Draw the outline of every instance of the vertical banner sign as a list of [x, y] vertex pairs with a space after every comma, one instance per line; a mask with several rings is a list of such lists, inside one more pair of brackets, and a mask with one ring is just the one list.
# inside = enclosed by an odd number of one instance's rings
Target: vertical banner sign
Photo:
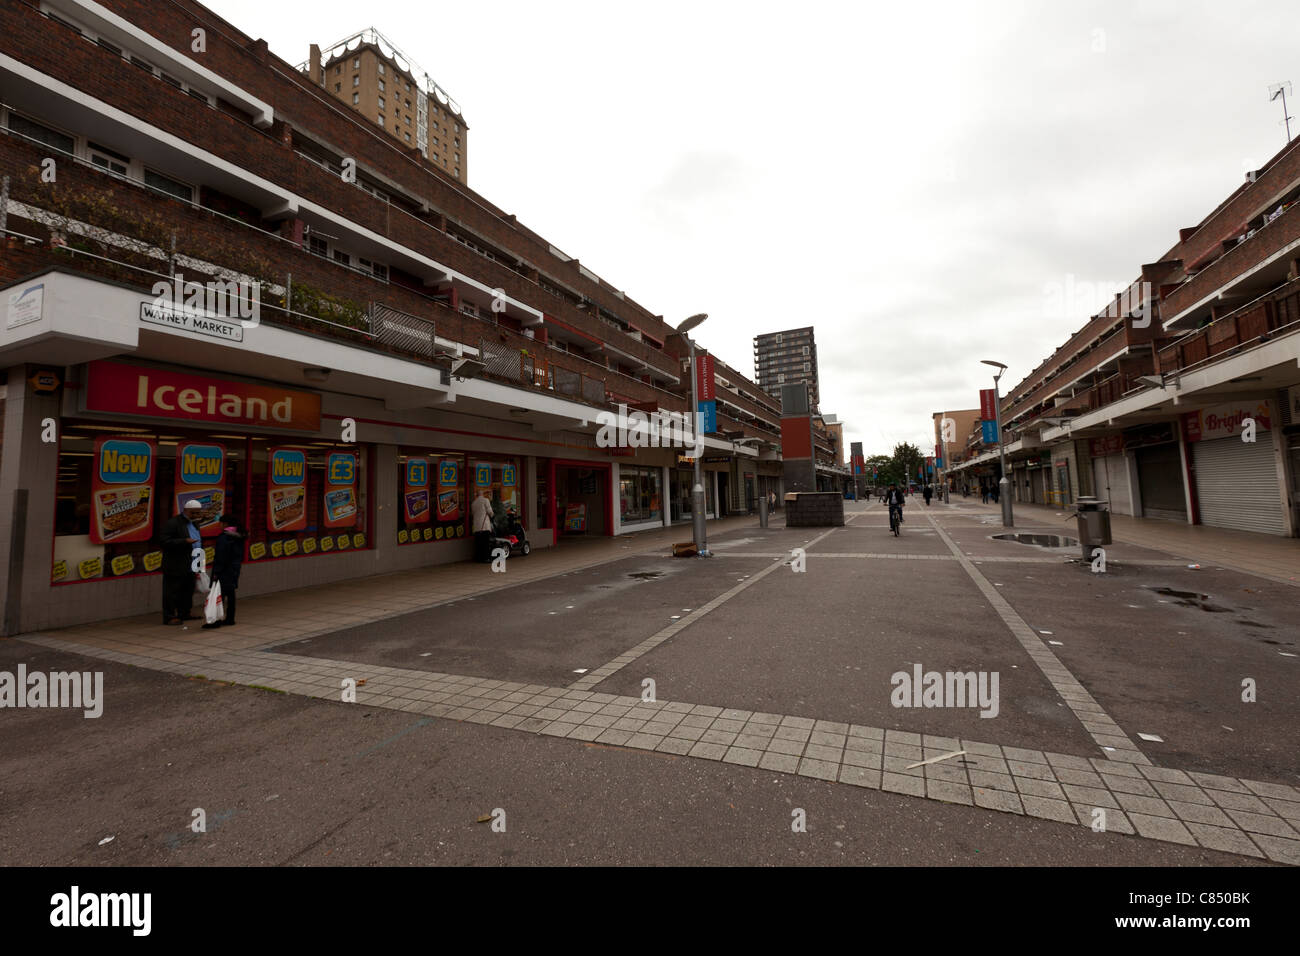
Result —
[[983, 444], [996, 444], [998, 441], [998, 433], [996, 421], [987, 419], [981, 422]]
[[179, 512], [187, 501], [197, 500], [201, 507], [200, 517], [195, 523], [203, 537], [215, 536], [221, 532], [220, 517], [225, 509], [224, 472], [225, 448], [218, 444], [183, 444], [177, 448], [176, 481], [176, 511]]
[[457, 459], [443, 459], [438, 464], [437, 513], [437, 522], [457, 522], [460, 518], [459, 464]]
[[996, 390], [992, 389], [982, 389], [980, 392], [980, 400], [981, 418], [987, 421], [992, 421], [996, 422], [997, 416], [997, 407]]
[[700, 430], [702, 434], [709, 434], [717, 432], [717, 423], [716, 400], [701, 400], [698, 404], [701, 425]]
[[91, 543], [98, 544], [144, 541], [152, 538], [155, 445], [152, 441], [112, 437], [96, 439], [94, 450], [94, 470], [92, 478], [93, 513], [90, 533]]
[[698, 382], [698, 398], [700, 402], [712, 401], [716, 399], [715, 387], [714, 358], [709, 354], [696, 353], [696, 362]]
[[406, 523], [428, 523], [431, 515], [429, 492], [429, 459], [412, 457], [407, 459], [405, 473], [404, 504]]
[[351, 528], [356, 526], [358, 509], [356, 492], [358, 457], [355, 453], [329, 453], [326, 460], [326, 482], [324, 494], [324, 512], [323, 525], [327, 528]]
[[268, 495], [267, 519], [269, 531], [278, 533], [302, 530], [306, 527], [307, 496], [306, 477], [306, 453], [300, 449], [274, 447], [269, 450], [267, 491]]

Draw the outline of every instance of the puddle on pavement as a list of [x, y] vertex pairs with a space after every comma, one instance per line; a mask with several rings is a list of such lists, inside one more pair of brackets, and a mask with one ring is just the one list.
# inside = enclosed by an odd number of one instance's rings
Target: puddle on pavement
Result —
[[1146, 589], [1158, 594], [1175, 599], [1173, 603], [1179, 606], [1200, 608], [1198, 609], [1213, 613], [1228, 612], [1229, 608], [1209, 603], [1210, 595], [1198, 592], [1179, 590], [1166, 587], [1147, 587]]
[[1052, 549], [1074, 547], [1080, 543], [1076, 539], [1057, 535], [1026, 533], [1004, 533], [991, 536], [997, 540], [1006, 540], [1022, 544]]

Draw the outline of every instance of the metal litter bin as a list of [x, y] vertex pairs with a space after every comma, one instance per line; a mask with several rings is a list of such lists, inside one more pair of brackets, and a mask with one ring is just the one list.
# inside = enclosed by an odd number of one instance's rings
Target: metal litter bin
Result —
[[1083, 496], [1076, 500], [1077, 509], [1076, 514], [1078, 533], [1084, 562], [1089, 563], [1092, 559], [1092, 551], [1095, 547], [1108, 545], [1112, 543], [1110, 516], [1107, 502], [1090, 496]]

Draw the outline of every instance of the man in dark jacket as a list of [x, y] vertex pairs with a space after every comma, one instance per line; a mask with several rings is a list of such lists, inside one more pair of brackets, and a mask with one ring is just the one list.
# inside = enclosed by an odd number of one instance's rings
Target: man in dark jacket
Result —
[[193, 618], [192, 608], [196, 574], [194, 568], [195, 548], [202, 549], [199, 532], [194, 523], [201, 512], [200, 502], [191, 500], [185, 503], [182, 513], [173, 516], [164, 523], [161, 534], [163, 556], [162, 563], [163, 587], [163, 624], [177, 624]]
[[203, 625], [204, 629], [235, 625], [236, 600], [246, 535], [238, 528], [238, 517], [228, 512], [219, 518], [223, 529], [215, 540], [212, 576], [214, 583], [219, 583], [224, 611], [224, 620], [215, 623]]

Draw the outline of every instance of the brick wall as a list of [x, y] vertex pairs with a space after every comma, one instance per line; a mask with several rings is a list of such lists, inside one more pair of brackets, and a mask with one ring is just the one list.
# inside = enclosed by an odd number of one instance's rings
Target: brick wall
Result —
[[[491, 244], [497, 245], [662, 341], [672, 330], [649, 310], [582, 275], [576, 261], [564, 262], [552, 255], [546, 241], [495, 206], [365, 120], [283, 60], [203, 6], [184, 0], [161, 4], [147, 0], [107, 0], [104, 4], [168, 45], [272, 105], [280, 122], [271, 132], [234, 128], [238, 121], [221, 122], [218, 113], [72, 33], [24, 4], [7, 4], [0, 8], [0, 49], [14, 57], [286, 187], [301, 191], [298, 162], [284, 142], [285, 127], [299, 129], [368, 167]], [[336, 188], [310, 198], [344, 214], [363, 197], [379, 207], [374, 198], [338, 182]], [[191, 53], [191, 29], [206, 29], [206, 53]], [[618, 346], [642, 358], [635, 348], [635, 340], [620, 336]], [[276, 157], [269, 147], [277, 147], [283, 155]], [[359, 194], [347, 202], [345, 191]]]

